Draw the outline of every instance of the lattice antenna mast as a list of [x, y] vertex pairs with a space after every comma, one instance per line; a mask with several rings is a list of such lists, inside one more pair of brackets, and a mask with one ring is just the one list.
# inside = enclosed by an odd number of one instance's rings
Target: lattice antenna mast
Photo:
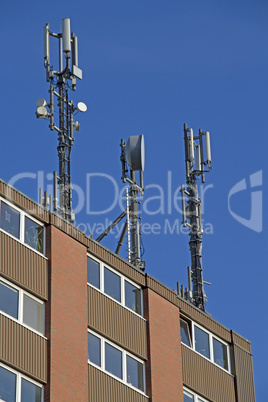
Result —
[[[131, 263], [141, 270], [145, 270], [145, 263], [142, 259], [141, 252], [141, 240], [140, 217], [138, 212], [139, 208], [138, 194], [142, 196], [144, 192], [143, 179], [143, 174], [145, 157], [144, 136], [140, 135], [141, 136], [131, 136], [126, 144], [122, 138], [120, 143], [121, 151], [120, 159], [122, 164], [122, 178], [123, 183], [129, 182], [129, 191], [127, 191], [127, 203], [130, 202], [129, 209], [129, 214], [127, 214], [127, 227], [129, 228], [128, 233], [128, 258]], [[135, 172], [139, 170], [139, 185], [136, 181]], [[130, 172], [128, 169], [127, 164], [130, 168]]]
[[[182, 211], [183, 219], [182, 223], [184, 227], [189, 227], [191, 260], [191, 268], [189, 271], [190, 278], [189, 282], [190, 284], [192, 279], [192, 288], [190, 291], [194, 305], [204, 311], [205, 307], [206, 296], [204, 290], [204, 285], [202, 269], [202, 238], [203, 232], [201, 218], [201, 200], [198, 193], [196, 181], [201, 175], [202, 183], [205, 183], [205, 172], [211, 171], [211, 160], [210, 135], [208, 131], [204, 132], [200, 129], [197, 137], [193, 135], [193, 130], [184, 124], [185, 159], [186, 165], [186, 177], [187, 189], [181, 185], [182, 201]], [[204, 151], [203, 142], [204, 137], [206, 144]], [[187, 197], [187, 203], [185, 206], [185, 194]]]
[[[49, 118], [49, 129], [58, 133], [58, 141], [59, 177], [54, 171], [54, 177], [57, 182], [54, 182], [53, 208], [58, 211], [59, 215], [71, 222], [74, 222], [74, 216], [72, 208], [72, 191], [70, 161], [71, 150], [74, 142], [73, 130], [79, 131], [79, 121], [74, 122], [74, 111], [86, 112], [87, 108], [83, 102], [79, 102], [76, 107], [71, 99], [69, 99], [69, 89], [76, 91], [76, 78], [82, 80], [82, 71], [78, 67], [78, 48], [77, 37], [70, 29], [70, 19], [66, 18], [62, 20], [62, 33], [57, 34], [50, 31], [48, 23], [44, 28], [44, 64], [46, 71], [46, 81], [50, 83], [50, 100], [48, 104], [44, 99], [37, 100], [37, 109], [36, 114], [37, 118]], [[59, 54], [59, 67], [57, 72], [51, 64], [50, 55], [50, 36], [58, 40]], [[58, 120], [57, 125], [55, 122], [55, 112], [58, 112]], [[59, 204], [57, 197], [57, 183], [59, 188]], [[65, 59], [63, 67], [63, 55]], [[57, 104], [55, 107], [55, 98]]]

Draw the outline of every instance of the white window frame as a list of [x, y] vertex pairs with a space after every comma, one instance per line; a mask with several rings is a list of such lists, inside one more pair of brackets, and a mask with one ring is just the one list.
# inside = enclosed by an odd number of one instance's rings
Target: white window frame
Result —
[[44, 389], [43, 385], [28, 377], [15, 370], [4, 364], [0, 362], [0, 366], [16, 375], [16, 402], [21, 402], [21, 380], [24, 379], [28, 381], [41, 388], [41, 402], [45, 401], [44, 400]]
[[[90, 283], [88, 281], [87, 284], [115, 302], [121, 305], [128, 310], [135, 314], [139, 317], [144, 319], [143, 314], [144, 314], [143, 309], [143, 295], [142, 288], [130, 279], [126, 277], [119, 272], [109, 266], [109, 265], [94, 257], [87, 253], [87, 257], [91, 258], [91, 259], [99, 264], [100, 268], [100, 288], [98, 288]], [[104, 268], [108, 269], [115, 274], [120, 277], [121, 302], [120, 302], [109, 295], [104, 291]], [[140, 290], [141, 300], [141, 314], [138, 313], [125, 305], [125, 281], [129, 283], [135, 287]]]
[[[16, 285], [10, 282], [1, 276], [0, 277], [0, 281], [4, 283], [8, 286], [18, 291], [18, 319], [12, 316], [1, 310], [0, 311], [1, 314], [9, 318], [23, 326], [39, 335], [40, 335], [45, 338], [44, 334], [33, 328], [23, 322], [23, 311], [24, 295], [25, 295], [39, 303], [44, 306], [44, 315], [45, 313], [45, 305], [44, 301], [41, 300], [32, 295]], [[44, 328], [44, 333], [45, 331], [45, 326]]]
[[[7, 200], [1, 197], [0, 198], [0, 203], [3, 202], [15, 210], [20, 213], [19, 221], [20, 229], [19, 238], [18, 238], [7, 232], [3, 229], [0, 226], [0, 231], [8, 235], [9, 236], [22, 244], [35, 252], [43, 257], [45, 256], [45, 251], [46, 247], [45, 240], [46, 239], [45, 232], [45, 226], [44, 224], [22, 210]], [[25, 217], [26, 217], [33, 221], [37, 224], [43, 227], [43, 253], [40, 252], [26, 243], [25, 242]]]
[[183, 394], [184, 396], [184, 392], [185, 392], [189, 394], [193, 397], [194, 397], [194, 402], [207, 402], [209, 401], [205, 399], [199, 395], [190, 390], [185, 387], [183, 387]]
[[[187, 322], [191, 327], [191, 332], [189, 327], [190, 336], [192, 335], [191, 343], [191, 347], [186, 344], [182, 341], [181, 342], [183, 345], [192, 350], [196, 353], [217, 366], [218, 367], [228, 373], [231, 374], [230, 353], [230, 349], [229, 344], [224, 341], [220, 338], [192, 320], [189, 322], [190, 321], [182, 316], [179, 318]], [[199, 352], [195, 350], [195, 327], [199, 328], [200, 329], [204, 332], [208, 334], [209, 340], [209, 355], [210, 357], [208, 358]], [[227, 370], [223, 367], [215, 362], [214, 359], [213, 338], [214, 338], [227, 347], [227, 358], [228, 370]]]
[[[145, 362], [125, 350], [104, 337], [98, 334], [90, 329], [88, 329], [88, 333], [90, 333], [100, 339], [101, 366], [99, 366], [88, 359], [88, 364], [93, 366], [110, 376], [145, 396], [146, 396], [146, 389], [145, 366]], [[122, 353], [122, 379], [111, 373], [105, 370], [105, 343], [110, 345]], [[127, 355], [143, 365], [143, 376], [144, 392], [138, 388], [127, 382]]]

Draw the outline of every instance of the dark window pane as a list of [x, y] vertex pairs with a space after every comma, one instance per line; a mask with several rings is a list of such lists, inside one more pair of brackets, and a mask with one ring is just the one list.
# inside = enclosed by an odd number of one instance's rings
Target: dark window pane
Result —
[[91, 362], [99, 366], [100, 368], [101, 364], [101, 339], [96, 336], [90, 333], [88, 333], [88, 358], [90, 361]]
[[181, 341], [182, 342], [188, 346], [191, 347], [191, 340], [190, 335], [189, 326], [188, 322], [185, 321], [181, 319], [180, 321], [180, 325]]
[[7, 232], [17, 238], [21, 237], [20, 236], [20, 213], [16, 210], [3, 202], [1, 202], [0, 227]]
[[36, 250], [42, 253], [43, 253], [43, 232], [44, 228], [27, 217], [25, 217], [25, 233], [24, 242]]
[[127, 307], [139, 314], [141, 314], [141, 289], [139, 289], [131, 284], [129, 282], [125, 281], [125, 303], [126, 307]]
[[127, 383], [128, 383], [141, 390], [142, 391], [144, 391], [144, 385], [143, 368], [143, 364], [141, 363], [129, 356], [127, 356]]
[[183, 393], [184, 398], [184, 402], [194, 402], [194, 395], [193, 395], [188, 392], [184, 390]]
[[213, 339], [213, 346], [214, 358], [214, 362], [219, 365], [223, 368], [227, 370], [228, 370], [228, 363], [227, 350], [227, 346], [225, 345], [221, 342], [214, 338]]
[[109, 372], [122, 379], [122, 352], [114, 347], [107, 343], [105, 343], [105, 370]]
[[0, 310], [13, 317], [17, 319], [18, 319], [18, 299], [19, 291], [9, 286], [3, 282], [0, 282]]
[[27, 325], [36, 330], [42, 333], [44, 333], [44, 304], [38, 302], [25, 294], [24, 293], [23, 310], [23, 322]]
[[91, 284], [97, 288], [100, 289], [100, 264], [92, 259], [88, 257], [87, 260], [87, 282]]
[[13, 373], [6, 369], [2, 367], [0, 367], [0, 400], [2, 400], [6, 402], [15, 402], [16, 400], [16, 374]]
[[120, 276], [117, 275], [107, 268], [104, 268], [104, 292], [118, 301], [121, 302], [121, 280]]
[[210, 358], [209, 343], [209, 336], [206, 332], [195, 326], [195, 350], [200, 353], [204, 356], [208, 358]]
[[42, 388], [23, 378], [22, 377], [21, 384], [21, 402], [41, 402], [42, 394]]

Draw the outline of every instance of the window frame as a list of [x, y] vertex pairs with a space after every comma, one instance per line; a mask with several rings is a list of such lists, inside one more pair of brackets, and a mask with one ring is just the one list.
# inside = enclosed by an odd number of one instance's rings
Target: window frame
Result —
[[44, 386], [36, 381], [17, 371], [12, 368], [1, 362], [0, 363], [0, 367], [2, 367], [8, 371], [16, 375], [16, 380], [15, 384], [16, 388], [15, 393], [15, 398], [16, 402], [21, 402], [21, 387], [22, 379], [24, 379], [29, 382], [41, 388], [41, 402], [44, 402]]
[[198, 394], [197, 394], [194, 392], [185, 387], [183, 387], [183, 395], [184, 397], [184, 392], [185, 392], [191, 395], [192, 397], [193, 395], [194, 401], [192, 402], [209, 402], [208, 400], [203, 398], [203, 397]]
[[[143, 314], [144, 316], [143, 303], [143, 296], [142, 287], [138, 285], [130, 279], [126, 277], [107, 264], [89, 254], [87, 254], [87, 258], [91, 258], [94, 261], [99, 264], [100, 270], [100, 289], [89, 282], [87, 282], [87, 285], [95, 289], [104, 295], [133, 313], [140, 317], [144, 319]], [[120, 290], [121, 302], [120, 302], [108, 294], [104, 292], [104, 269], [106, 268], [115, 274], [120, 277]], [[125, 282], [129, 283], [139, 290], [140, 290], [140, 294], [141, 312], [140, 314], [128, 307], [125, 303]]]
[[[14, 290], [18, 291], [18, 318], [16, 318], [1, 310], [0, 309], [0, 314], [1, 314], [11, 319], [21, 325], [41, 336], [45, 338], [44, 333], [45, 335], [45, 303], [44, 301], [39, 299], [23, 289], [12, 283], [6, 279], [4, 277], [0, 276], [0, 282], [1, 282], [14, 289]], [[43, 326], [43, 333], [30, 326], [23, 321], [23, 315], [24, 309], [23, 311], [24, 303], [24, 295], [39, 303], [43, 306], [44, 310], [43, 315], [44, 313], [43, 321], [44, 319]]]
[[[189, 325], [189, 329], [191, 341], [191, 346], [186, 345], [181, 339], [181, 343], [185, 346], [204, 358], [223, 370], [229, 374], [232, 374], [231, 371], [230, 346], [227, 342], [226, 342], [213, 333], [208, 330], [202, 326], [191, 320], [191, 321], [186, 318], [182, 316], [179, 318], [187, 322]], [[198, 328], [204, 332], [208, 334], [209, 340], [209, 358], [204, 355], [196, 350], [195, 335], [195, 327]], [[226, 346], [227, 350], [227, 361], [228, 369], [226, 369], [214, 361], [214, 355], [213, 338], [221, 343]]]
[[[146, 389], [145, 366], [145, 362], [139, 358], [130, 353], [121, 347], [115, 344], [106, 338], [102, 336], [88, 328], [87, 332], [95, 336], [100, 339], [100, 361], [101, 365], [99, 366], [93, 362], [88, 359], [88, 364], [93, 366], [103, 372], [138, 392], [145, 396], [146, 396]], [[111, 346], [122, 353], [121, 357], [122, 369], [122, 378], [118, 377], [105, 369], [106, 358], [105, 353], [105, 343]], [[127, 382], [127, 356], [142, 364], [143, 370], [143, 385], [144, 391]]]
[[[45, 235], [45, 224], [39, 221], [35, 218], [7, 200], [2, 197], [0, 197], [0, 214], [1, 212], [1, 205], [2, 201], [4, 203], [15, 210], [19, 213], [19, 238], [11, 234], [0, 227], [0, 231], [6, 234], [20, 243], [29, 248], [40, 255], [44, 257], [45, 255], [46, 244], [45, 243], [46, 236]], [[34, 222], [43, 228], [43, 240], [42, 238], [43, 244], [43, 252], [38, 251], [27, 243], [25, 243], [25, 219], [26, 217]]]

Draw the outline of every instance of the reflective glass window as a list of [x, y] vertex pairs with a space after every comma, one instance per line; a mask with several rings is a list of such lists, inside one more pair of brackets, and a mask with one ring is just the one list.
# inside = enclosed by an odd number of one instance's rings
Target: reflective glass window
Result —
[[113, 298], [118, 301], [121, 302], [121, 280], [120, 276], [116, 274], [107, 268], [105, 266], [104, 271], [104, 291], [105, 293]]
[[18, 290], [17, 290], [12, 287], [1, 281], [0, 282], [0, 310], [13, 317], [17, 319], [18, 319], [18, 306], [19, 294]]
[[27, 217], [25, 217], [25, 231], [24, 242], [36, 250], [42, 253], [43, 253], [43, 232], [44, 228], [43, 227]]
[[87, 282], [99, 289], [100, 289], [100, 264], [89, 257], [87, 259]]
[[100, 368], [101, 364], [101, 339], [93, 334], [88, 332], [88, 358], [90, 361], [91, 362], [99, 366]]
[[194, 395], [193, 395], [188, 392], [184, 390], [183, 393], [184, 398], [184, 402], [194, 402]]
[[44, 333], [44, 304], [37, 301], [25, 294], [23, 296], [23, 322], [27, 325], [39, 332]]
[[105, 342], [105, 370], [122, 379], [122, 352], [116, 348], [109, 344]]
[[208, 358], [210, 358], [209, 341], [209, 334], [199, 328], [195, 326], [195, 350], [200, 353], [204, 356]]
[[127, 281], [125, 279], [125, 306], [136, 312], [137, 314], [141, 314], [141, 289], [138, 288], [133, 285]]
[[42, 394], [42, 388], [29, 381], [23, 378], [22, 377], [21, 384], [21, 402], [41, 402]]
[[20, 235], [20, 213], [16, 210], [10, 206], [3, 202], [1, 202], [0, 226], [0, 227], [10, 234], [19, 239]]
[[0, 400], [2, 400], [6, 402], [15, 402], [16, 400], [16, 374], [8, 370], [1, 366], [0, 369]]
[[142, 391], [144, 391], [144, 385], [143, 364], [135, 359], [127, 355], [127, 383], [132, 385]]
[[227, 346], [218, 340], [214, 338], [213, 339], [213, 346], [214, 362], [223, 368], [227, 370], [228, 370], [228, 361], [227, 350]]
[[192, 342], [191, 341], [190, 335], [189, 326], [188, 322], [182, 319], [180, 321], [180, 326], [181, 342], [182, 342], [188, 346], [191, 347]]

